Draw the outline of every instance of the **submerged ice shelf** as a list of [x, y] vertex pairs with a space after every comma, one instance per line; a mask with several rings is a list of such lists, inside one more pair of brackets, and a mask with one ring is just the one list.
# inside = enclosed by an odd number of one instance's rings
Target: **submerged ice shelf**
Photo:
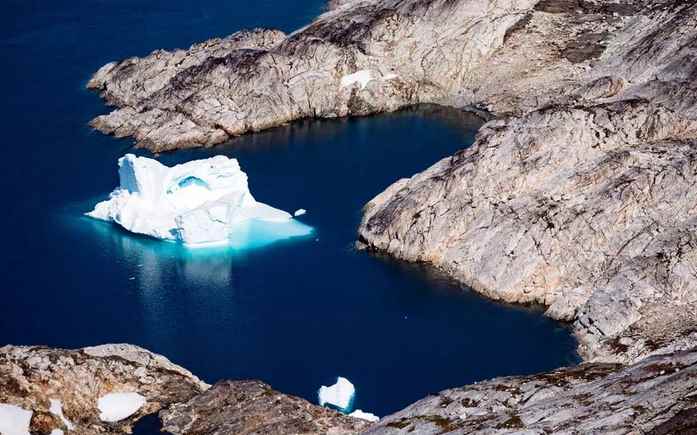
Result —
[[118, 160], [120, 184], [110, 195], [108, 200], [98, 203], [88, 216], [98, 219], [114, 222], [131, 232], [146, 235], [195, 247], [227, 244], [239, 248], [257, 247], [278, 240], [312, 234], [312, 228], [295, 220], [291, 214], [255, 200], [249, 190], [247, 176], [241, 169], [237, 160], [221, 156], [189, 162], [171, 167], [165, 166], [153, 159], [128, 154]]

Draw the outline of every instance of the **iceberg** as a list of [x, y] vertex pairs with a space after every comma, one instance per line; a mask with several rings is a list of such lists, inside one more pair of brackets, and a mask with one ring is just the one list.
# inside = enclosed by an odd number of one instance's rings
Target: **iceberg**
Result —
[[241, 169], [236, 159], [219, 156], [168, 167], [153, 159], [127, 154], [118, 160], [120, 185], [110, 195], [109, 199], [99, 203], [87, 215], [93, 218], [113, 222], [134, 233], [151, 236], [159, 239], [177, 242], [190, 246], [204, 246], [230, 244], [239, 247], [258, 246], [278, 240], [312, 233], [312, 228], [293, 219], [291, 214], [255, 200], [249, 189], [247, 176]]
[[331, 405], [343, 412], [349, 411], [352, 405], [355, 394], [355, 387], [349, 380], [343, 377], [338, 377], [336, 383], [331, 386], [321, 386], [318, 392], [320, 406]]
[[131, 416], [137, 412], [146, 403], [146, 399], [138, 393], [132, 392], [124, 393], [110, 393], [103, 396], [98, 399], [98, 408], [100, 412], [99, 419], [105, 422], [118, 422]]
[[381, 419], [377, 416], [371, 413], [365, 412], [359, 409], [354, 411], [349, 414], [348, 415], [352, 417], [362, 419], [371, 422], [376, 422], [380, 420]]

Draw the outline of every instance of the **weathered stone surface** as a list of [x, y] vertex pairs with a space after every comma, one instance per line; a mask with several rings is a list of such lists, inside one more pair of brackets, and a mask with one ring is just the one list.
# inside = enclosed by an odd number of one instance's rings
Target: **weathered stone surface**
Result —
[[[0, 402], [19, 406], [33, 412], [31, 427], [32, 433], [48, 435], [53, 429], [61, 429], [70, 434], [120, 433], [129, 432], [133, 423], [143, 415], [155, 412], [174, 403], [187, 401], [209, 387], [186, 370], [172, 363], [162, 356], [132, 345], [116, 344], [74, 350], [54, 349], [43, 347], [4, 346], [0, 348]], [[146, 405], [135, 415], [123, 421], [109, 424], [100, 421], [97, 403], [99, 397], [111, 392], [137, 392], [147, 399]], [[75, 429], [68, 432], [61, 419], [50, 413], [50, 399], [61, 400], [64, 416], [75, 425]]]
[[[157, 51], [148, 56], [109, 64], [98, 71], [88, 85], [119, 109], [93, 120], [92, 125], [105, 133], [135, 137], [139, 144], [155, 151], [216, 144], [241, 133], [260, 130], [301, 118], [363, 115], [392, 110], [419, 103], [440, 103], [460, 106], [477, 105], [495, 112], [517, 112], [537, 106], [578, 81], [595, 57], [601, 55], [605, 33], [619, 29], [630, 17], [616, 14], [612, 8], [593, 7], [589, 13], [551, 13], [536, 9], [537, 0], [346, 0], [331, 3], [328, 11], [306, 27], [286, 37], [278, 31], [265, 30], [243, 31], [224, 39], [216, 39], [174, 52]], [[345, 82], [345, 77], [361, 71], [373, 78], [365, 84]]]
[[500, 378], [469, 386], [447, 390], [424, 399], [380, 421], [365, 433], [372, 435], [411, 433], [423, 435], [434, 434], [605, 434], [688, 434], [697, 429], [697, 350], [666, 356], [654, 356], [630, 367], [623, 367], [613, 364], [586, 363], [574, 368], [562, 369], [550, 373], [525, 377]]
[[[697, 221], [694, 185], [697, 180], [697, 127], [693, 84], [697, 5], [684, 2], [648, 2], [635, 18], [607, 44], [605, 53], [578, 84], [549, 104], [520, 116], [505, 117], [484, 125], [474, 146], [438, 163], [410, 179], [400, 181], [369, 202], [359, 233], [363, 245], [404, 259], [433, 263], [487, 296], [512, 302], [538, 302], [549, 306], [549, 316], [573, 322], [586, 360], [630, 362], [651, 354], [689, 348], [697, 344], [697, 252], [694, 237]], [[547, 1], [536, 6], [555, 15], [570, 2]]]
[[295, 434], [328, 434], [333, 435], [358, 433], [371, 424], [366, 421], [343, 415], [335, 411], [312, 404], [303, 399], [279, 393], [263, 382], [257, 381], [222, 381], [188, 402], [175, 405], [161, 412], [163, 429], [175, 435], [184, 434], [215, 435], [240, 434], [258, 435]]

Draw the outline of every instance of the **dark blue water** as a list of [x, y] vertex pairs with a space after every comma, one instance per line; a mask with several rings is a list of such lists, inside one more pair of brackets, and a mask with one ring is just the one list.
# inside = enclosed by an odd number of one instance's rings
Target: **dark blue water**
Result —
[[260, 378], [281, 390], [315, 401], [317, 388], [342, 374], [357, 386], [357, 407], [383, 416], [427, 394], [493, 376], [536, 372], [575, 362], [574, 343], [567, 330], [533, 310], [494, 304], [425, 269], [353, 251], [352, 244], [362, 205], [396, 179], [410, 175], [472, 142], [477, 125], [456, 113], [429, 108], [366, 119], [301, 123], [242, 138], [216, 149], [180, 152], [157, 157], [168, 164], [224, 153], [239, 159], [257, 199], [285, 210], [309, 209], [303, 220], [317, 229], [313, 239], [287, 242], [242, 254], [191, 250], [130, 235], [107, 224], [80, 217], [117, 184], [116, 159], [130, 149], [130, 143], [93, 132], [86, 126], [90, 118], [106, 111], [99, 99], [82, 89], [90, 74], [105, 62], [163, 47], [181, 47], [196, 41], [263, 24], [293, 31], [321, 10], [322, 1], [240, 0], [234, 1], [58, 0], [51, 2], [5, 0], [0, 25], [0, 81], [3, 85], [1, 115], [4, 144], [0, 167], [3, 208], [0, 217], [4, 245], [0, 258], [0, 343], [33, 344], [74, 347], [110, 342], [132, 342], [163, 354], [210, 382], [223, 378]]

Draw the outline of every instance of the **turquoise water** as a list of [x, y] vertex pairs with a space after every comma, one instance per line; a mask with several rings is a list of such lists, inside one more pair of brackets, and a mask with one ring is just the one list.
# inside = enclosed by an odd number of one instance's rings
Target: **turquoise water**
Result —
[[74, 347], [111, 342], [131, 342], [159, 352], [210, 382], [225, 378], [259, 378], [280, 390], [315, 401], [319, 385], [331, 385], [340, 374], [357, 386], [356, 407], [382, 416], [432, 392], [495, 376], [530, 373], [576, 362], [575, 343], [566, 328], [542, 316], [539, 310], [491, 303], [429, 269], [355, 251], [353, 243], [363, 204], [396, 180], [412, 174], [472, 143], [478, 123], [456, 112], [427, 108], [363, 119], [305, 122], [238, 139], [214, 149], [186, 151], [156, 156], [169, 165], [221, 153], [238, 159], [258, 200], [288, 211], [304, 208], [309, 212], [298, 220], [315, 228], [312, 237], [269, 243], [265, 240], [252, 250], [191, 249], [129, 234], [114, 226], [81, 216], [118, 184], [116, 159], [131, 150], [130, 142], [97, 134], [86, 127], [90, 118], [107, 110], [99, 99], [83, 89], [91, 73], [105, 62], [163, 47], [180, 47], [205, 38], [264, 24], [292, 31], [321, 10], [321, 1], [205, 1], [83, 0], [46, 2], [10, 0], [0, 25], [1, 77], [5, 90], [2, 114], [5, 144], [0, 162], [0, 184], [6, 199], [0, 222], [5, 232], [1, 263], [0, 343]]

